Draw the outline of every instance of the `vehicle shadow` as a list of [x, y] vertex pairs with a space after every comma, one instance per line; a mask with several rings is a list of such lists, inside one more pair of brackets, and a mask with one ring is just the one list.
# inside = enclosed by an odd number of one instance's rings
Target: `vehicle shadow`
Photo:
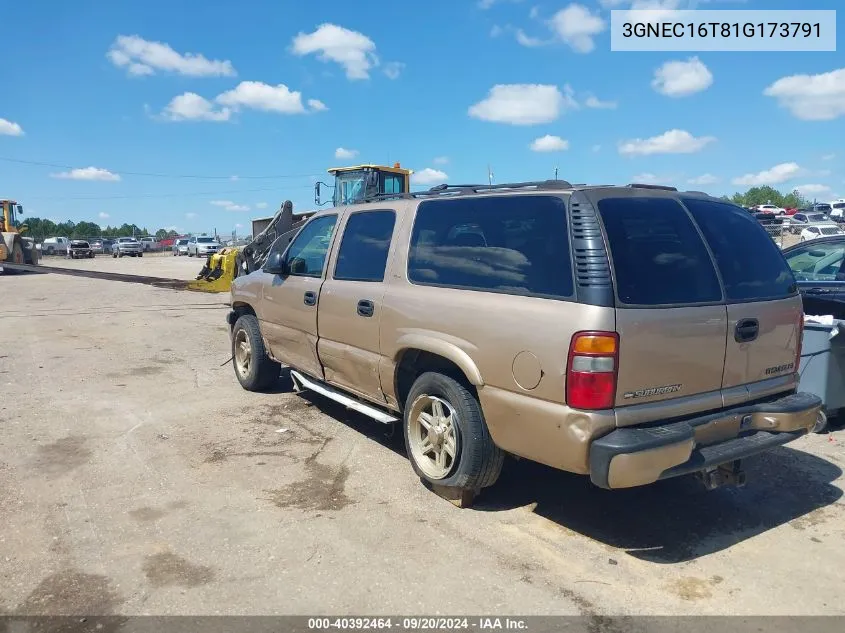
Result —
[[[587, 477], [564, 472], [526, 460], [507, 459], [499, 482], [481, 493], [473, 506], [473, 511], [500, 512], [533, 505], [533, 512], [563, 527], [620, 550], [637, 559], [660, 564], [671, 564], [689, 561], [726, 549], [781, 525], [793, 522], [793, 527], [800, 530], [827, 520], [822, 509], [840, 499], [844, 492], [833, 483], [844, 473], [838, 466], [819, 457], [788, 447], [778, 447], [765, 454], [743, 461], [749, 482], [742, 488], [724, 488], [709, 492], [692, 476], [680, 477], [633, 489], [610, 491], [596, 488]], [[397, 454], [407, 458], [401, 426], [380, 424], [321, 395], [305, 391], [298, 395], [329, 416]], [[284, 370], [274, 393], [291, 393], [294, 385]]]
[[[483, 494], [475, 504], [476, 511], [499, 511], [536, 503], [533, 512], [578, 533], [624, 551], [635, 558], [650, 562], [668, 564], [688, 561], [726, 549], [778, 526], [791, 522], [797, 530], [826, 520], [820, 509], [835, 503], [844, 492], [832, 483], [842, 475], [842, 470], [826, 460], [789, 447], [779, 447], [763, 455], [745, 461], [749, 484], [742, 488], [724, 488], [708, 492], [694, 476], [680, 477], [633, 489], [609, 491], [594, 487], [586, 477], [566, 473], [525, 460], [509, 460], [498, 483]], [[814, 513], [805, 523], [799, 520]]]

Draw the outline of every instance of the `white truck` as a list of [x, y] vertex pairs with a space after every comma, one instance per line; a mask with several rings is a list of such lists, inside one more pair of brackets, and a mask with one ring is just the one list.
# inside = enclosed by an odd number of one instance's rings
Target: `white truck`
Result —
[[52, 237], [44, 240], [40, 246], [42, 255], [67, 254], [68, 248], [70, 241], [68, 237]]

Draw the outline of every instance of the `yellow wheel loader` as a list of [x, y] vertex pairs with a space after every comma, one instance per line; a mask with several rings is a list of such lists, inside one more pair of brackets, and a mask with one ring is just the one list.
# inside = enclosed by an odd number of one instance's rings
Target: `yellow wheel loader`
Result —
[[[285, 247], [293, 239], [301, 227], [316, 211], [294, 215], [292, 202], [287, 200], [266, 227], [254, 236], [250, 243], [241, 247], [225, 248], [209, 256], [199, 275], [189, 285], [189, 289], [215, 293], [229, 291], [233, 279], [260, 269], [264, 264], [272, 246], [282, 239]], [[398, 162], [392, 167], [369, 164], [328, 169], [328, 173], [335, 177], [331, 204], [336, 207], [362, 203], [381, 197], [400, 196], [409, 192], [411, 170], [402, 168]], [[321, 207], [321, 186], [330, 186], [318, 181], [315, 185], [315, 204]]]
[[0, 270], [5, 262], [16, 264], [27, 264], [34, 265], [39, 263], [40, 255], [33, 238], [22, 235], [27, 229], [26, 225], [19, 224], [23, 217], [23, 207], [13, 200], [0, 200], [0, 255]]

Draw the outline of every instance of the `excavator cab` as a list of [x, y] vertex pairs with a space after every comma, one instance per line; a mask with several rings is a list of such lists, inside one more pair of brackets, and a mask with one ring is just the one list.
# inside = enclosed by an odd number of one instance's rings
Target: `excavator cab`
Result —
[[[410, 192], [410, 180], [411, 170], [401, 168], [400, 163], [395, 163], [393, 167], [368, 164], [355, 166], [330, 168], [327, 172], [334, 176], [335, 181], [333, 190], [332, 205], [336, 207], [357, 204], [374, 199], [379, 196], [388, 196], [392, 194], [401, 194]], [[315, 184], [315, 205], [320, 206], [326, 203], [321, 202], [321, 186], [329, 186], [325, 183], [319, 182]]]

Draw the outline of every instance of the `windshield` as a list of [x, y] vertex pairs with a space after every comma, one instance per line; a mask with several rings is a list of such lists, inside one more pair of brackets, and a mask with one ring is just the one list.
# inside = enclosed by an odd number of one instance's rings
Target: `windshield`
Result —
[[180, 239], [178, 240], [177, 241], [177, 245], [185, 245], [189, 242], [188, 241], [187, 239]]
[[827, 220], [827, 216], [825, 214], [821, 213], [817, 213], [808, 215], [809, 222], [820, 222], [825, 221]]
[[341, 206], [354, 203], [360, 201], [364, 198], [365, 188], [365, 183], [367, 172], [360, 170], [359, 171], [341, 172], [336, 175], [335, 190], [333, 200], [334, 206]]
[[213, 238], [209, 237], [201, 237], [197, 238], [197, 243], [212, 243], [214, 242]]

